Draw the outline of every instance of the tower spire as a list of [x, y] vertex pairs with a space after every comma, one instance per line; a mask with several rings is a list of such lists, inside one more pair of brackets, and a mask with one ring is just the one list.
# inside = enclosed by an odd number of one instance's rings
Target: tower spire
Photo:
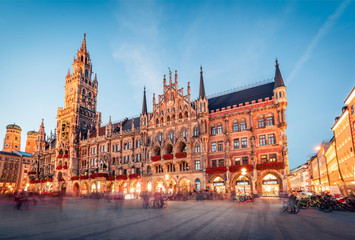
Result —
[[277, 87], [285, 86], [284, 83], [279, 67], [278, 61], [276, 57], [275, 64], [276, 62], [275, 69], [276, 67], [275, 71], [274, 84], [274, 88], [279, 88]]
[[82, 51], [87, 52], [86, 41], [86, 33], [84, 33], [84, 36], [81, 48], [79, 49]]
[[143, 100], [142, 111], [142, 115], [147, 115], [147, 110], [146, 95], [146, 91], [144, 86], [144, 93]]
[[203, 99], [207, 98], [205, 96], [205, 91], [203, 77], [202, 65], [200, 68], [200, 82], [199, 95], [199, 99]]

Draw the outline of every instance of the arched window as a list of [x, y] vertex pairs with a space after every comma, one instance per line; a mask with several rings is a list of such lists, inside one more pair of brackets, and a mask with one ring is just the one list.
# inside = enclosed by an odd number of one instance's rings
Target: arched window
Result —
[[182, 113], [179, 114], [179, 119], [182, 119], [183, 117]]
[[183, 137], [187, 137], [187, 130], [185, 129], [184, 128], [181, 132], [181, 134]]
[[162, 125], [164, 121], [163, 117], [162, 116], [160, 122]]
[[159, 120], [157, 118], [156, 120], [156, 125], [160, 124], [159, 123]]
[[157, 139], [161, 144], [162, 140], [162, 134], [160, 134], [162, 133], [158, 134]]
[[196, 179], [195, 183], [196, 185], [196, 189], [197, 191], [201, 190], [201, 183], [200, 179]]
[[259, 119], [258, 117], [258, 127], [261, 128], [265, 127], [265, 121], [264, 117], [260, 117]]
[[188, 114], [187, 110], [184, 114], [184, 117], [187, 118], [188, 118]]
[[85, 72], [85, 76], [87, 79], [88, 75], [88, 70], [86, 68]]
[[163, 169], [161, 165], [156, 165], [156, 173], [163, 173]]
[[171, 120], [171, 121], [175, 121], [175, 114], [173, 114]]
[[246, 122], [246, 121], [247, 120], [243, 119], [240, 124], [240, 130], [246, 130], [246, 125], [247, 127]]
[[216, 129], [214, 123], [211, 127], [211, 135], [215, 135], [216, 133]]
[[200, 151], [200, 146], [197, 142], [195, 145], [195, 153], [199, 153]]
[[167, 116], [167, 122], [170, 122], [170, 116]]
[[186, 152], [187, 151], [187, 147], [185, 143], [184, 142], [180, 142], [178, 149], [178, 152]]
[[172, 154], [173, 150], [173, 149], [172, 145], [168, 144], [166, 148], [166, 154]]

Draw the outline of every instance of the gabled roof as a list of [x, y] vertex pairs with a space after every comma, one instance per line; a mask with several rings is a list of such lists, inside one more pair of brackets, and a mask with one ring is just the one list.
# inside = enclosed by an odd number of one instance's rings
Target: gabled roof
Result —
[[262, 85], [243, 90], [234, 92], [227, 94], [208, 99], [209, 108], [210, 112], [212, 110], [220, 109], [224, 107], [236, 105], [239, 105], [240, 103], [244, 104], [246, 102], [250, 102], [253, 100], [257, 101], [259, 99], [263, 99], [267, 98], [272, 99], [273, 96], [274, 82], [270, 82]]

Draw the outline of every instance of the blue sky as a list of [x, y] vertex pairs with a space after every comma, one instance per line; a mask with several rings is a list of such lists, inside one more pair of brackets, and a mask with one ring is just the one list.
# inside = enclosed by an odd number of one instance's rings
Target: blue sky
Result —
[[113, 121], [139, 114], [141, 110], [143, 87], [147, 86], [148, 110], [152, 109], [152, 93], [161, 94], [163, 74], [168, 74], [168, 67], [178, 71], [180, 86], [186, 89], [187, 81], [191, 82], [192, 99], [198, 96], [199, 68], [203, 64], [206, 93], [209, 95], [274, 77], [274, 59], [279, 58], [281, 72], [286, 84], [289, 104], [287, 110], [289, 158], [291, 168], [304, 163], [314, 151], [315, 146], [332, 137], [331, 127], [335, 117], [339, 116], [345, 99], [355, 84], [355, 3], [351, 1], [0, 1], [0, 105], [1, 109], [0, 126], [0, 136], [3, 141], [7, 124], [14, 122], [22, 127], [22, 150], [24, 150], [27, 131], [38, 130], [43, 117], [47, 134], [56, 127], [56, 108], [64, 106], [64, 90], [65, 76], [73, 61], [73, 56], [80, 47], [84, 33], [87, 33], [87, 45], [93, 64], [93, 71], [97, 73], [99, 82], [98, 109], [102, 114], [103, 123], [107, 122], [110, 115]]

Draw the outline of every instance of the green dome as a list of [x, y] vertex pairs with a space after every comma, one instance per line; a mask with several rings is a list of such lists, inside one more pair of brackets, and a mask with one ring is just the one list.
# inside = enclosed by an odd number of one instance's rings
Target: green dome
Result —
[[13, 129], [17, 130], [22, 131], [21, 127], [15, 124], [11, 124], [7, 125], [6, 129]]
[[37, 132], [35, 131], [29, 131], [28, 130], [27, 135], [37, 135]]

